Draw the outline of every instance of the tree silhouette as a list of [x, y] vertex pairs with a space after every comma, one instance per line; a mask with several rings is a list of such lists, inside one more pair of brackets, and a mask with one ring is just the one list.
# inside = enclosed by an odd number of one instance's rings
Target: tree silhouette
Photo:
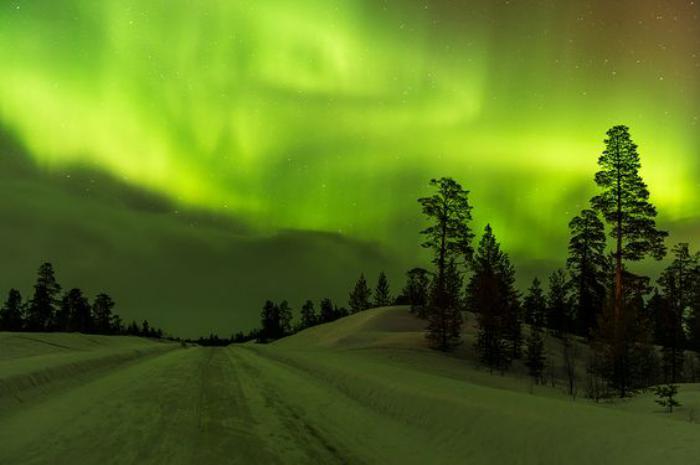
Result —
[[429, 274], [427, 270], [418, 267], [412, 269], [407, 272], [407, 281], [402, 292], [402, 296], [406, 299], [406, 303], [411, 305], [411, 311], [421, 316], [425, 316], [424, 310], [428, 302], [430, 286]]
[[[469, 192], [463, 189], [457, 182], [450, 178], [432, 179], [430, 183], [437, 191], [432, 195], [418, 199], [423, 212], [431, 223], [429, 227], [420, 232], [424, 237], [423, 247], [431, 250], [436, 271], [432, 286], [428, 317], [437, 322], [428, 326], [441, 332], [445, 327], [445, 321], [461, 325], [461, 318], [457, 319], [454, 308], [450, 305], [447, 284], [447, 276], [448, 266], [457, 266], [460, 259], [466, 266], [473, 254], [472, 242], [473, 236], [469, 224], [472, 209], [468, 200]], [[441, 334], [433, 334], [430, 329], [426, 335], [436, 349], [449, 350], [455, 346], [450, 334], [459, 333], [459, 328], [451, 328]], [[436, 311], [440, 315], [430, 316]]]
[[433, 299], [441, 299], [443, 308], [436, 308], [427, 314], [428, 325], [426, 335], [431, 347], [443, 351], [450, 351], [461, 343], [461, 328], [463, 321], [461, 310], [462, 305], [460, 301], [462, 285], [462, 278], [454, 258], [448, 261], [445, 272], [443, 290], [439, 291], [439, 284], [435, 282], [432, 288], [434, 294], [440, 292], [444, 293], [441, 297], [433, 296]]
[[529, 374], [536, 384], [542, 382], [542, 377], [545, 365], [546, 359], [544, 352], [544, 344], [542, 327], [536, 324], [532, 324], [530, 330], [530, 334], [526, 342], [525, 361]]
[[314, 304], [311, 300], [307, 300], [303, 305], [301, 309], [301, 316], [300, 329], [304, 329], [312, 327], [318, 323], [318, 317], [315, 311]]
[[531, 286], [528, 291], [523, 303], [524, 311], [524, 317], [525, 323], [542, 328], [545, 325], [547, 312], [547, 301], [539, 279], [538, 278], [534, 278]]
[[487, 225], [473, 259], [472, 267], [473, 271], [467, 286], [467, 305], [476, 315], [479, 327], [476, 346], [480, 361], [492, 369], [504, 370], [510, 365], [515, 349], [512, 339], [513, 323], [519, 324], [517, 317], [517, 306], [513, 296], [517, 295], [512, 287], [513, 283], [512, 268], [508, 256], [502, 252], [490, 225]]
[[693, 305], [693, 288], [696, 283], [696, 273], [698, 261], [696, 256], [691, 255], [688, 243], [680, 243], [673, 247], [672, 251], [674, 256], [672, 263], [664, 270], [660, 277], [659, 282], [663, 290], [664, 303], [661, 321], [663, 333], [662, 343], [664, 347], [664, 364], [671, 383], [679, 382], [683, 361], [683, 351], [685, 344], [685, 335], [683, 329], [684, 312]]
[[331, 299], [329, 298], [325, 298], [321, 300], [320, 307], [320, 312], [319, 319], [320, 323], [325, 323], [333, 321], [337, 318], [335, 308]]
[[354, 288], [350, 294], [348, 304], [352, 313], [356, 313], [368, 309], [371, 305], [370, 301], [371, 293], [366, 280], [364, 274], [361, 274]]
[[566, 274], [561, 270], [557, 270], [550, 275], [549, 282], [549, 289], [547, 299], [547, 325], [553, 334], [560, 337], [565, 332], [570, 330], [571, 326], [571, 320], [570, 303], [568, 299], [566, 287], [567, 281]]
[[90, 332], [93, 328], [93, 319], [90, 305], [80, 289], [74, 288], [65, 294], [61, 304], [61, 314], [68, 318], [68, 330], [85, 333]]
[[569, 224], [571, 235], [569, 243], [569, 256], [567, 260], [567, 268], [570, 274], [570, 279], [568, 286], [572, 292], [576, 332], [584, 336], [590, 336], [605, 302], [606, 293], [604, 272], [606, 264], [605, 250], [606, 246], [606, 238], [604, 225], [594, 210], [583, 210], [580, 215], [573, 218]]
[[36, 283], [34, 287], [34, 295], [30, 302], [27, 309], [26, 328], [31, 331], [43, 331], [48, 330], [52, 327], [58, 299], [61, 289], [55, 278], [53, 268], [50, 263], [43, 263], [39, 269]]
[[99, 293], [95, 299], [92, 309], [94, 317], [94, 327], [95, 331], [101, 334], [109, 334], [115, 332], [115, 326], [119, 329], [120, 323], [115, 323], [115, 315], [113, 315], [112, 311], [115, 305], [110, 296], [104, 293]]
[[0, 331], [20, 331], [23, 327], [23, 317], [22, 298], [20, 292], [15, 289], [10, 289], [7, 299], [0, 311]]
[[388, 306], [392, 304], [392, 299], [390, 291], [390, 286], [386, 274], [382, 271], [379, 275], [377, 283], [374, 294], [374, 307], [383, 307]]
[[649, 255], [658, 260], [662, 259], [666, 252], [664, 241], [667, 233], [657, 229], [655, 219], [657, 213], [655, 208], [649, 201], [649, 192], [639, 173], [641, 165], [637, 147], [631, 139], [628, 127], [620, 125], [612, 128], [607, 132], [606, 148], [598, 162], [601, 169], [595, 176], [595, 182], [602, 189], [601, 193], [593, 198], [591, 202], [596, 211], [600, 212], [605, 220], [611, 227], [610, 235], [615, 241], [613, 254], [615, 261], [615, 288], [613, 310], [614, 320], [618, 320], [623, 310], [623, 274], [625, 261], [637, 261]]

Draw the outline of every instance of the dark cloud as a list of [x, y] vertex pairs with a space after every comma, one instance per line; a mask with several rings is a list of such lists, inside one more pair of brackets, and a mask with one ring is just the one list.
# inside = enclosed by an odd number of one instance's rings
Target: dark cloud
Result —
[[344, 304], [348, 290], [361, 270], [373, 278], [382, 269], [398, 280], [406, 267], [375, 244], [353, 240], [338, 234], [291, 230], [257, 234], [235, 220], [200, 211], [180, 211], [161, 197], [134, 188], [102, 174], [83, 169], [46, 173], [31, 165], [23, 155], [21, 148], [6, 136], [1, 137], [0, 180], [0, 257], [0, 291], [5, 292], [11, 287], [19, 287], [26, 295], [30, 292], [36, 269], [42, 261], [55, 263], [59, 281], [66, 287], [81, 287], [91, 294], [104, 290], [112, 294], [118, 303], [118, 312], [126, 319], [148, 319], [176, 334], [191, 336], [214, 331], [223, 334], [256, 326], [261, 305], [265, 299], [287, 299], [298, 308], [305, 298], [318, 299], [327, 295]]

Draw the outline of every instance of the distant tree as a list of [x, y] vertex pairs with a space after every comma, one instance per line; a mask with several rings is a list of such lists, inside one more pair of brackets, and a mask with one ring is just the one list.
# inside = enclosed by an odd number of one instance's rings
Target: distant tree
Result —
[[292, 310], [287, 301], [283, 300], [278, 306], [279, 316], [279, 331], [276, 338], [281, 338], [286, 336], [292, 333], [292, 321], [293, 317]]
[[424, 316], [424, 311], [428, 301], [430, 289], [430, 283], [429, 272], [422, 268], [416, 268], [411, 269], [407, 273], [407, 281], [401, 294], [406, 298], [407, 304], [411, 305], [411, 311], [421, 316]]
[[354, 288], [350, 294], [348, 303], [352, 313], [355, 313], [366, 310], [371, 307], [370, 299], [371, 295], [371, 291], [369, 288], [366, 280], [364, 274], [361, 274]]
[[524, 311], [524, 317], [525, 323], [536, 326], [541, 328], [545, 326], [547, 311], [547, 300], [545, 296], [540, 282], [538, 278], [534, 278], [531, 286], [528, 291], [523, 303]]
[[434, 299], [441, 299], [443, 308], [434, 307], [434, 311], [427, 313], [428, 325], [426, 331], [426, 336], [432, 348], [444, 351], [451, 351], [461, 343], [461, 328], [463, 321], [460, 298], [462, 283], [462, 277], [453, 258], [451, 258], [447, 265], [444, 278], [443, 289], [440, 290], [441, 284], [433, 282], [432, 290], [433, 294], [444, 293], [442, 297], [433, 296]]
[[318, 317], [315, 311], [314, 304], [311, 300], [307, 300], [304, 304], [301, 309], [301, 316], [300, 329], [305, 329], [314, 326], [318, 323]]
[[392, 304], [392, 300], [389, 283], [386, 274], [382, 271], [379, 275], [377, 283], [374, 294], [374, 307], [383, 307], [388, 306]]
[[52, 325], [61, 288], [55, 279], [53, 267], [50, 263], [43, 263], [39, 269], [36, 283], [34, 287], [34, 296], [30, 301], [27, 309], [26, 328], [31, 331], [42, 331], [49, 330]]
[[86, 333], [93, 331], [93, 319], [89, 302], [80, 289], [74, 288], [65, 294], [62, 300], [60, 310], [61, 320], [67, 317], [67, 326], [59, 330], [65, 330]]
[[[113, 310], [115, 304], [109, 295], [100, 292], [95, 299], [92, 309], [94, 317], [94, 328], [97, 333], [104, 334], [110, 334], [116, 332], [115, 329]], [[119, 324], [117, 326], [118, 329]]]
[[561, 270], [557, 270], [550, 275], [549, 282], [549, 290], [547, 298], [547, 325], [554, 335], [561, 336], [565, 332], [570, 330], [571, 326], [570, 303], [567, 296], [567, 292], [566, 288], [567, 280], [566, 274]]
[[691, 255], [688, 243], [680, 243], [673, 248], [674, 259], [661, 275], [659, 281], [663, 290], [663, 303], [661, 307], [662, 313], [659, 323], [661, 332], [661, 342], [664, 348], [664, 366], [671, 383], [679, 382], [684, 358], [683, 353], [685, 345], [685, 337], [683, 326], [685, 312], [693, 306], [693, 287], [696, 281], [696, 272], [698, 265], [698, 260], [696, 256]]
[[576, 378], [577, 380], [576, 369], [576, 361], [578, 353], [576, 342], [573, 336], [569, 333], [563, 333], [562, 338], [562, 354], [564, 374], [565, 374], [567, 380], [568, 394], [575, 398], [577, 393]]
[[681, 405], [676, 399], [678, 392], [678, 386], [673, 384], [666, 384], [657, 386], [654, 391], [656, 398], [655, 402], [663, 407], [667, 408], [669, 413], [672, 413], [674, 407], [678, 407]]
[[141, 330], [137, 322], [132, 320], [132, 321], [128, 326], [126, 329], [126, 334], [133, 336], [137, 336], [141, 335]]
[[691, 305], [686, 320], [686, 325], [688, 330], [687, 339], [687, 347], [691, 350], [700, 353], [700, 258], [694, 274], [694, 281], [691, 290]]
[[[604, 219], [611, 227], [611, 236], [615, 242], [613, 253], [615, 264], [615, 290], [613, 304], [613, 320], [618, 322], [623, 311], [624, 296], [623, 285], [624, 261], [637, 261], [649, 255], [660, 261], [665, 255], [666, 249], [663, 243], [667, 233], [657, 229], [655, 221], [657, 210], [649, 201], [649, 192], [639, 173], [641, 165], [637, 147], [631, 139], [628, 127], [620, 125], [612, 128], [607, 132], [606, 148], [598, 162], [601, 169], [595, 176], [595, 182], [602, 189], [601, 193], [593, 198], [591, 202], [595, 210], [601, 213]], [[618, 337], [626, 336], [618, 332]]]
[[572, 292], [574, 309], [573, 314], [575, 321], [574, 329], [578, 334], [589, 337], [604, 306], [606, 294], [605, 281], [605, 274], [606, 258], [605, 254], [606, 240], [604, 225], [594, 210], [583, 210], [580, 215], [575, 217], [569, 224], [571, 235], [569, 245], [569, 256], [567, 262], [567, 268], [570, 274], [570, 280], [568, 285]]
[[20, 292], [15, 289], [10, 289], [7, 299], [0, 311], [0, 331], [21, 331], [23, 327], [23, 311], [22, 298]]
[[490, 225], [487, 225], [473, 260], [472, 267], [473, 271], [467, 286], [467, 305], [476, 315], [479, 326], [476, 347], [480, 361], [492, 369], [504, 370], [509, 367], [512, 359], [513, 347], [508, 343], [512, 332], [511, 324], [514, 319], [513, 314], [518, 311], [512, 296], [516, 295], [512, 287], [512, 269], [508, 256], [502, 252]]
[[151, 337], [153, 336], [153, 332], [151, 327], [148, 321], [144, 320], [141, 327], [140, 334], [143, 337]]
[[[418, 199], [424, 213], [430, 222], [430, 226], [420, 232], [424, 237], [423, 247], [431, 250], [436, 271], [433, 281], [427, 315], [434, 321], [426, 335], [434, 348], [445, 351], [453, 349], [456, 343], [450, 335], [460, 333], [460, 328], [446, 328], [445, 324], [461, 325], [461, 318], [456, 318], [455, 309], [451, 308], [447, 277], [448, 266], [459, 266], [459, 261], [463, 261], [465, 267], [473, 254], [472, 242], [473, 236], [469, 225], [472, 208], [468, 200], [469, 192], [463, 189], [457, 182], [450, 178], [432, 179], [430, 183], [436, 190], [431, 196]], [[432, 334], [433, 330], [443, 331], [441, 334]]]
[[542, 329], [539, 325], [533, 324], [530, 329], [530, 334], [526, 342], [525, 363], [528, 368], [528, 372], [536, 384], [543, 382], [543, 373], [545, 366], [546, 359], [544, 351], [544, 346], [543, 333]]
[[291, 333], [291, 328], [292, 312], [287, 301], [283, 301], [278, 305], [268, 300], [264, 305], [261, 314], [261, 329], [259, 335], [259, 342], [267, 342], [279, 339]]
[[337, 317], [334, 304], [330, 298], [325, 298], [321, 300], [320, 307], [319, 323], [325, 323], [334, 321]]

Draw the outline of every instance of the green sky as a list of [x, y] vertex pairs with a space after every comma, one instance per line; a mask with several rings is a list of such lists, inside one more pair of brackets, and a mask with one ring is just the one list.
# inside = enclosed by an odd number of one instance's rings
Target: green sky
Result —
[[[0, 121], [7, 141], [5, 153], [30, 161], [20, 175], [5, 176], [4, 234], [44, 258], [56, 254], [56, 241], [75, 253], [60, 263], [75, 280], [94, 280], [94, 265], [81, 268], [76, 262], [107, 263], [147, 256], [169, 263], [184, 283], [195, 263], [200, 276], [239, 276], [247, 268], [265, 269], [273, 262], [253, 259], [207, 267], [204, 257], [221, 257], [216, 248], [244, 237], [258, 244], [289, 233], [313, 249], [318, 233], [330, 233], [350, 262], [330, 285], [332, 294], [362, 269], [362, 250], [380, 250], [367, 269], [387, 267], [397, 275], [405, 265], [422, 261], [415, 232], [421, 226], [415, 199], [424, 193], [429, 177], [451, 175], [472, 191], [476, 227], [488, 221], [524, 270], [563, 260], [567, 222], [593, 194], [592, 178], [605, 131], [613, 124], [626, 123], [640, 147], [646, 177], [663, 225], [673, 231], [672, 242], [692, 239], [700, 230], [698, 218], [700, 51], [699, 1], [532, 1], [224, 0], [9, 0], [0, 7]], [[218, 290], [209, 277], [197, 285], [212, 309], [235, 308], [241, 292]], [[56, 225], [74, 215], [73, 227], [99, 238], [87, 257], [73, 233]], [[224, 310], [211, 310], [210, 326], [251, 323], [250, 317], [221, 319]], [[151, 245], [179, 235], [188, 251]], [[158, 209], [121, 201], [123, 197], [157, 199]], [[100, 227], [80, 218], [81, 211], [100, 211]], [[292, 274], [318, 276], [319, 266], [308, 264]], [[139, 299], [126, 295], [127, 312], [136, 315]], [[139, 289], [139, 298], [157, 302], [148, 289]], [[275, 264], [291, 252], [280, 245]], [[150, 316], [168, 320], [160, 308]], [[192, 222], [192, 213], [211, 220]], [[31, 225], [32, 234], [21, 233], [23, 225]], [[0, 290], [15, 284], [0, 280]], [[239, 315], [258, 313], [246, 308]]]

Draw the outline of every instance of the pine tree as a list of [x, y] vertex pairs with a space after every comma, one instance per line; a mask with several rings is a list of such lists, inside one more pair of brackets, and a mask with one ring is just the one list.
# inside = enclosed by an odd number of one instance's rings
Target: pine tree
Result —
[[34, 287], [34, 295], [28, 306], [26, 322], [27, 329], [31, 331], [44, 331], [50, 329], [53, 324], [54, 315], [56, 310], [56, 306], [61, 289], [55, 278], [53, 268], [50, 263], [43, 263], [39, 269], [38, 274], [37, 281]]
[[566, 289], [567, 279], [566, 274], [561, 270], [557, 270], [550, 275], [549, 282], [549, 289], [547, 299], [547, 325], [554, 335], [561, 337], [564, 332], [570, 331], [571, 325], [571, 315], [569, 302]]
[[613, 313], [614, 321], [618, 321], [623, 311], [623, 274], [625, 261], [638, 261], [649, 255], [660, 261], [666, 254], [664, 242], [667, 233], [657, 229], [655, 221], [657, 210], [649, 201], [649, 192], [639, 173], [641, 165], [637, 147], [632, 141], [627, 127], [622, 125], [611, 128], [607, 133], [606, 148], [598, 162], [601, 169], [595, 176], [595, 182], [602, 189], [601, 193], [593, 198], [591, 202], [595, 210], [601, 213], [604, 219], [611, 227], [611, 236], [615, 242], [613, 253], [615, 261], [615, 290], [613, 304]]
[[525, 363], [528, 368], [528, 373], [536, 383], [541, 383], [546, 359], [544, 352], [544, 347], [543, 332], [541, 327], [537, 325], [531, 325], [530, 334], [527, 340], [525, 358]]
[[654, 391], [656, 398], [655, 402], [660, 405], [668, 409], [669, 414], [673, 412], [673, 408], [681, 406], [681, 405], [676, 399], [678, 392], [678, 386], [672, 383], [670, 384], [657, 386]]
[[95, 299], [92, 309], [94, 317], [94, 327], [95, 331], [101, 334], [110, 334], [115, 332], [113, 309], [115, 305], [114, 301], [112, 300], [110, 296], [104, 293], [99, 293]]
[[682, 370], [683, 360], [683, 352], [685, 345], [685, 336], [683, 328], [684, 314], [693, 304], [693, 295], [692, 291], [695, 280], [695, 272], [698, 266], [697, 257], [691, 255], [688, 243], [680, 243], [673, 248], [674, 260], [664, 271], [659, 280], [663, 290], [663, 302], [661, 319], [662, 340], [665, 372], [671, 383], [679, 382]]
[[[473, 253], [471, 242], [473, 235], [469, 226], [472, 208], [467, 200], [469, 192], [463, 189], [457, 182], [450, 178], [431, 179], [431, 185], [438, 190], [433, 195], [419, 199], [423, 212], [432, 224], [421, 232], [425, 239], [421, 246], [433, 250], [433, 264], [437, 267], [431, 287], [430, 300], [426, 313], [429, 320], [429, 329], [426, 335], [433, 347], [444, 351], [454, 349], [456, 342], [452, 335], [461, 333], [461, 316], [457, 318], [457, 310], [451, 305], [448, 284], [448, 267], [460, 274], [459, 265], [460, 260], [465, 268]], [[446, 326], [447, 322], [456, 327]], [[435, 335], [431, 331], [440, 331]]]
[[575, 330], [579, 335], [590, 336], [604, 305], [606, 294], [604, 270], [606, 265], [606, 258], [605, 254], [606, 240], [604, 225], [594, 210], [583, 210], [580, 215], [575, 217], [569, 224], [571, 235], [569, 245], [569, 257], [567, 261], [567, 268], [570, 274], [570, 279], [568, 286], [571, 290], [573, 295]]
[[307, 300], [304, 304], [301, 309], [301, 318], [300, 329], [304, 329], [309, 328], [318, 324], [318, 318], [315, 311], [314, 304], [311, 300]]
[[80, 289], [74, 288], [67, 292], [64, 296], [62, 300], [60, 313], [63, 319], [67, 318], [67, 330], [71, 331], [87, 333], [93, 330], [93, 318], [90, 305]]
[[377, 283], [374, 294], [374, 307], [383, 307], [388, 306], [392, 304], [392, 299], [390, 291], [390, 286], [386, 274], [382, 271], [379, 275]]
[[23, 310], [21, 293], [15, 289], [10, 289], [6, 302], [0, 310], [0, 331], [21, 331], [24, 325], [22, 312]]
[[320, 304], [320, 308], [319, 323], [325, 323], [333, 321], [337, 318], [335, 308], [331, 299], [329, 298], [323, 298]]
[[292, 323], [293, 315], [292, 310], [287, 301], [283, 300], [278, 307], [278, 333], [275, 335], [276, 339], [284, 337], [292, 333]]
[[523, 302], [524, 312], [524, 319], [525, 323], [542, 327], [544, 327], [546, 321], [547, 307], [547, 301], [539, 279], [535, 277]]
[[490, 226], [487, 225], [474, 257], [472, 265], [473, 270], [467, 288], [467, 307], [476, 314], [479, 327], [476, 346], [480, 361], [487, 366], [493, 369], [504, 370], [511, 365], [514, 349], [512, 341], [514, 315], [517, 311], [514, 300], [515, 293], [512, 280], [512, 267], [507, 255], [502, 252]]
[[425, 308], [428, 302], [430, 285], [429, 272], [422, 268], [413, 268], [407, 272], [407, 282], [402, 292], [407, 304], [411, 305], [411, 311], [422, 317], [425, 317]]
[[151, 327], [148, 321], [144, 320], [141, 327], [140, 334], [143, 337], [151, 337], [153, 336], [153, 332]]
[[348, 304], [352, 313], [355, 313], [366, 310], [371, 307], [370, 299], [371, 295], [371, 291], [363, 274], [361, 274], [353, 290], [350, 294]]
[[435, 307], [427, 316], [428, 323], [426, 336], [432, 348], [444, 351], [451, 351], [461, 343], [461, 328], [463, 321], [461, 304], [460, 300], [462, 284], [462, 276], [453, 257], [448, 263], [446, 268], [442, 293], [442, 297], [436, 297], [440, 286], [436, 281], [432, 288], [432, 300], [442, 299], [443, 308]]

